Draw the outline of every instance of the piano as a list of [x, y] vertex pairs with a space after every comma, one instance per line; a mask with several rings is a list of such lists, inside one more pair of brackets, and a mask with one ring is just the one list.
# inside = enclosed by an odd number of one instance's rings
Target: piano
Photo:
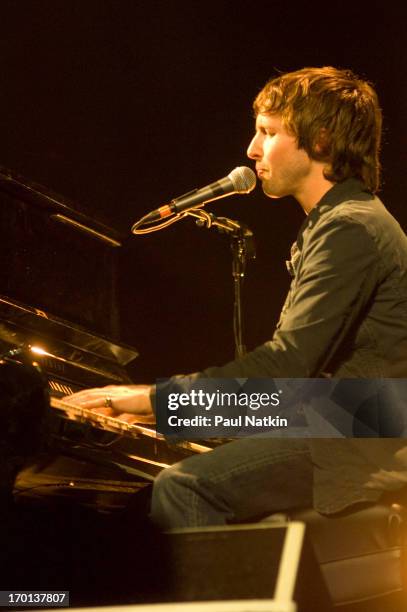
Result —
[[119, 340], [120, 333], [117, 297], [118, 253], [123, 242], [118, 232], [83, 214], [67, 199], [8, 170], [0, 167], [0, 205], [2, 265], [0, 271], [0, 354], [3, 360], [20, 360], [22, 355], [41, 369], [47, 380], [52, 415], [48, 453], [21, 470], [16, 480], [15, 493], [19, 501], [32, 500], [43, 502], [70, 500], [110, 511], [124, 507], [130, 495], [147, 489], [160, 470], [190, 454], [210, 450], [205, 444], [188, 442], [171, 445], [151, 428], [100, 415], [65, 403], [62, 397], [84, 388], [132, 382], [125, 367], [139, 355], [137, 351]]

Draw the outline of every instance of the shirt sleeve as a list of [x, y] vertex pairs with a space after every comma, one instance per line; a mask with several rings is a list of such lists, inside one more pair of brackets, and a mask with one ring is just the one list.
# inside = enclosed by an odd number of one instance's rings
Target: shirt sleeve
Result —
[[325, 366], [367, 313], [378, 282], [379, 274], [379, 256], [374, 241], [362, 224], [345, 217], [341, 217], [326, 223], [319, 223], [305, 236], [301, 257], [291, 290], [289, 304], [272, 339], [244, 356], [221, 367], [207, 368], [200, 376], [221, 378], [238, 377], [305, 378], [319, 376]]

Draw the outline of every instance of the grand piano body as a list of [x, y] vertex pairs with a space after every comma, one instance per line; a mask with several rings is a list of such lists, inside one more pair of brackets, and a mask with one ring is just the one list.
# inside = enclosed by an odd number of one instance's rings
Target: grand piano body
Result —
[[80, 213], [65, 199], [8, 171], [0, 170], [1, 261], [0, 306], [0, 354], [9, 360], [27, 359], [37, 364], [47, 379], [52, 413], [48, 454], [24, 469], [16, 480], [16, 493], [19, 500], [58, 501], [70, 499], [108, 511], [123, 507], [130, 495], [147, 489], [159, 470], [190, 454], [209, 450], [205, 445], [186, 443], [171, 446], [151, 428], [130, 424], [64, 403], [62, 397], [84, 388], [131, 382], [125, 367], [137, 357], [137, 351], [119, 341], [120, 335], [117, 296], [118, 255], [121, 245], [121, 236], [114, 230]]

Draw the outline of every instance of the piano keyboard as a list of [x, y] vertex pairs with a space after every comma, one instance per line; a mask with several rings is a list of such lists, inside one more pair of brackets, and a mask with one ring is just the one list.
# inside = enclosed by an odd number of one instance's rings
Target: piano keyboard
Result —
[[[117, 418], [97, 413], [88, 409], [78, 406], [72, 404], [57, 398], [51, 397], [50, 403], [51, 407], [61, 412], [64, 417], [82, 423], [88, 423], [99, 429], [131, 437], [137, 439], [144, 437], [150, 438], [165, 443], [165, 437], [154, 430], [142, 425], [133, 423], [128, 423]], [[185, 441], [177, 442], [177, 447], [191, 451], [191, 453], [203, 453], [212, 449], [208, 446], [193, 442]]]

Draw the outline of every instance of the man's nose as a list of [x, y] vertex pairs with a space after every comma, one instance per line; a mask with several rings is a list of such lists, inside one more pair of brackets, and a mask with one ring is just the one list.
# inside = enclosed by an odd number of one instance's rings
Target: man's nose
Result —
[[247, 156], [251, 159], [261, 159], [262, 157], [262, 149], [260, 145], [259, 139], [257, 134], [256, 134], [251, 141], [248, 147], [247, 152]]

